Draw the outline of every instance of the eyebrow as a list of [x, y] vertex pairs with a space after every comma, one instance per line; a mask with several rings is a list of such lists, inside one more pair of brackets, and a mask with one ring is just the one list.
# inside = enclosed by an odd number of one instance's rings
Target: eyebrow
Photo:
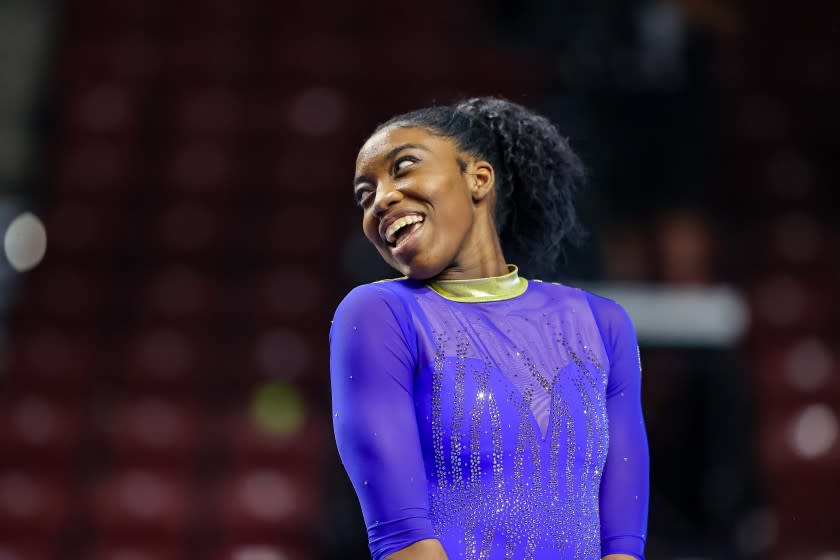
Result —
[[[425, 146], [421, 144], [411, 143], [406, 143], [395, 147], [386, 153], [383, 159], [387, 161], [393, 160], [398, 153], [406, 149], [417, 149], [429, 152], [430, 150]], [[353, 184], [354, 188], [360, 184], [366, 182], [371, 182], [370, 176], [360, 175], [354, 179]]]

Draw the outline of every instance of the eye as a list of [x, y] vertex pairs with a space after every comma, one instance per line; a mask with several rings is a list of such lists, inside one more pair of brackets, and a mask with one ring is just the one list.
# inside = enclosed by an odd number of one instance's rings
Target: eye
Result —
[[372, 187], [366, 186], [357, 189], [354, 194], [355, 199], [358, 206], [363, 207], [365, 206], [371, 197]]
[[417, 157], [411, 156], [404, 156], [399, 158], [395, 161], [394, 168], [394, 172], [397, 173], [409, 167], [418, 161]]

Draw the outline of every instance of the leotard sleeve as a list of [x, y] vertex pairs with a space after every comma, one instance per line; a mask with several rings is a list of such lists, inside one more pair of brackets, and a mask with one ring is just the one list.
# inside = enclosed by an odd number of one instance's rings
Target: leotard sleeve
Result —
[[339, 454], [360, 502], [373, 560], [378, 560], [419, 540], [434, 537], [429, 510], [426, 477], [414, 406], [413, 381], [417, 357], [417, 343], [409, 316], [398, 297], [374, 283], [357, 287], [347, 295], [337, 308], [330, 331], [330, 367], [334, 433]]
[[609, 373], [606, 397], [609, 432], [609, 447], [599, 493], [602, 557], [611, 554], [627, 554], [643, 560], [647, 526], [649, 491], [649, 450], [641, 404], [641, 369], [637, 337], [630, 317], [617, 302], [587, 293], [609, 360]]

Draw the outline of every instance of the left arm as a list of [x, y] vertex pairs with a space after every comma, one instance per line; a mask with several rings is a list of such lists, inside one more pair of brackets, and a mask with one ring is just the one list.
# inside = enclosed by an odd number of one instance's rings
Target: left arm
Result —
[[609, 359], [609, 377], [606, 396], [609, 436], [609, 447], [600, 487], [601, 550], [604, 560], [644, 560], [644, 549], [646, 538], [649, 492], [649, 451], [641, 404], [641, 370], [636, 333], [630, 318], [620, 305], [610, 300], [593, 296], [590, 301]]

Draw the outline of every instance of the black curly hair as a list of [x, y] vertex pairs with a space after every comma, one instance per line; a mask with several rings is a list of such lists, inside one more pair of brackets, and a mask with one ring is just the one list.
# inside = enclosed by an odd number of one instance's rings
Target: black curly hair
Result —
[[526, 259], [526, 270], [549, 275], [556, 273], [567, 244], [579, 246], [586, 236], [574, 206], [574, 196], [583, 184], [585, 177], [583, 164], [554, 126], [548, 119], [518, 104], [497, 97], [477, 97], [449, 106], [433, 106], [398, 115], [379, 125], [373, 133], [390, 126], [422, 128], [433, 134], [452, 139], [460, 151], [489, 162], [496, 172], [495, 225], [505, 256]]

